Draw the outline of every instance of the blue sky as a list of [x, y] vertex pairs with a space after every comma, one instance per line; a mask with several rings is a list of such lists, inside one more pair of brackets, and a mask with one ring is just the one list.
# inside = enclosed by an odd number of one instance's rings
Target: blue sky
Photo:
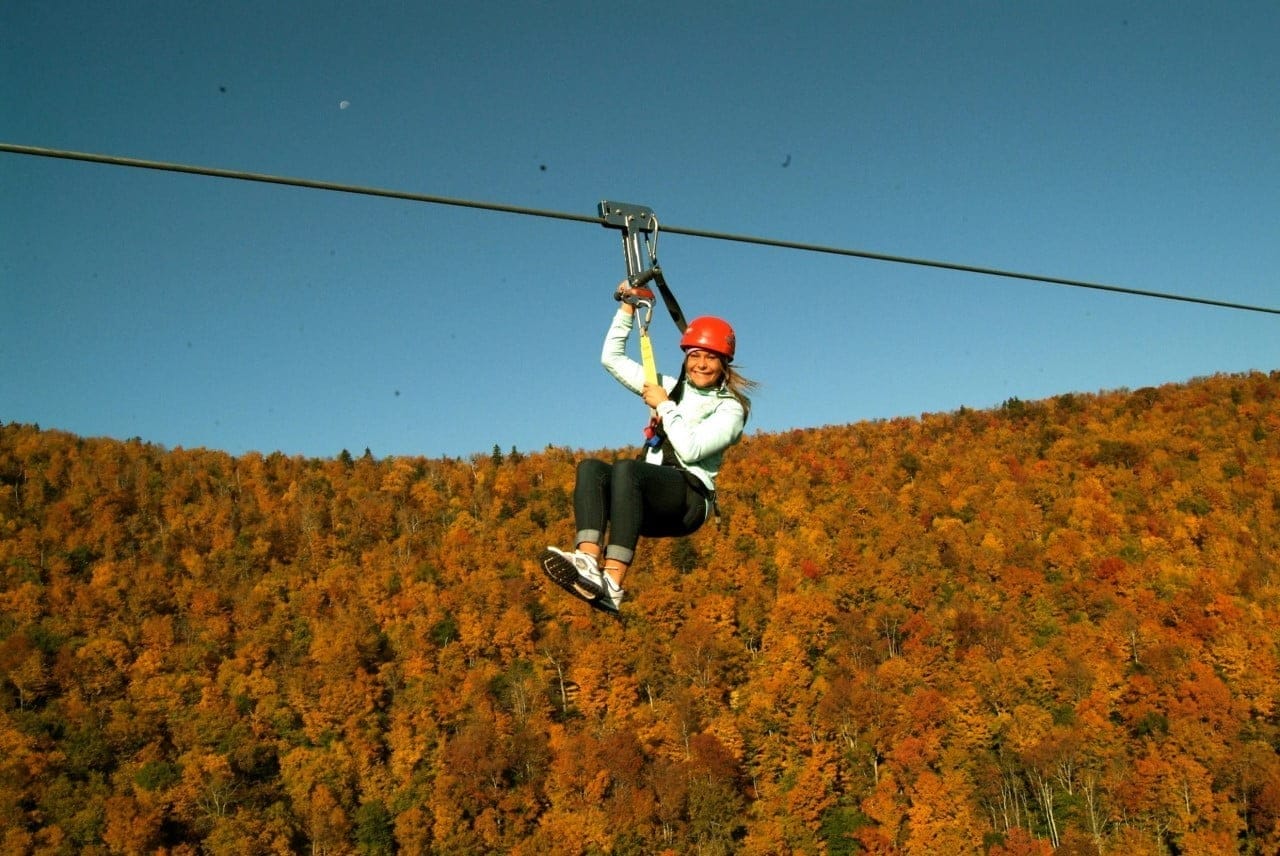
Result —
[[[601, 199], [647, 205], [674, 226], [983, 266], [1280, 308], [1280, 5], [1273, 2], [673, 3], [102, 3], [17, 0], [0, 5], [0, 142], [287, 176], [593, 216]], [[183, 447], [330, 457], [341, 452], [438, 457], [561, 446], [593, 450], [637, 444], [648, 411], [599, 368], [598, 353], [624, 267], [619, 235], [593, 224], [0, 153], [0, 420]], [[738, 328], [740, 367], [761, 383], [748, 432], [770, 432], [1188, 380], [1213, 373], [1280, 369], [1280, 316], [671, 234], [659, 237], [659, 259], [687, 315], [721, 314]], [[675, 328], [660, 314], [653, 325], [660, 369], [678, 366]]]

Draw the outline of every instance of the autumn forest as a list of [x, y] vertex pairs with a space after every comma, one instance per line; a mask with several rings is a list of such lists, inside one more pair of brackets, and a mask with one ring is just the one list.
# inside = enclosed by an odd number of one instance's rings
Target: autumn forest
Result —
[[7, 854], [897, 854], [1023, 856], [1276, 854], [1280, 837], [1280, 372], [1208, 377], [1184, 384], [1007, 402], [999, 407], [748, 437], [728, 455], [721, 479], [721, 518], [690, 538], [642, 542], [620, 621], [593, 611], [544, 580], [533, 559], [546, 544], [570, 544], [574, 466], [583, 456], [633, 451], [501, 450], [460, 459], [241, 455], [81, 437], [24, 424], [0, 424], [0, 852]]

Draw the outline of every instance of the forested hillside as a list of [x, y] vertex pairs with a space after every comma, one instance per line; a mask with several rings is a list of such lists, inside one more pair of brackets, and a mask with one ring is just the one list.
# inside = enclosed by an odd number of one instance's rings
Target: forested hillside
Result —
[[84, 438], [17, 424], [0, 425], [0, 828], [4, 853], [785, 854], [1275, 854], [1280, 844], [1280, 373], [1217, 377], [1169, 387], [1009, 402], [1000, 408], [749, 437], [729, 455], [722, 478], [722, 519], [689, 539], [642, 543], [619, 623], [550, 586], [532, 560], [546, 544], [570, 544], [573, 469], [583, 450], [499, 451], [465, 460], [244, 456]]

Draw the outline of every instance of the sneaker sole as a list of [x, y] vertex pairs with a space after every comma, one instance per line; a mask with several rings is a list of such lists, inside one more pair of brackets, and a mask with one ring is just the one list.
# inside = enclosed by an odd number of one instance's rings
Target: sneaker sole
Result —
[[593, 600], [599, 597], [602, 593], [602, 591], [591, 586], [580, 577], [573, 585], [574, 590], [577, 594], [585, 599]]
[[550, 550], [545, 550], [540, 557], [540, 561], [546, 574], [559, 585], [567, 589], [572, 589], [574, 593], [586, 600], [590, 600], [599, 597], [603, 594], [603, 589], [594, 585], [580, 574], [575, 565], [565, 557], [560, 554]]
[[539, 563], [547, 577], [575, 597], [587, 603], [597, 610], [615, 615], [620, 614], [610, 599], [598, 595], [594, 597], [586, 596], [576, 588], [582, 581], [575, 566], [562, 555], [545, 549], [539, 556]]

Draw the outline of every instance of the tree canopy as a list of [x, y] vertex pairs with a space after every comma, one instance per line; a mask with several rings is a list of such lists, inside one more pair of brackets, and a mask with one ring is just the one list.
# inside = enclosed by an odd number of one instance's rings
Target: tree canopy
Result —
[[721, 480], [722, 518], [690, 538], [641, 542], [622, 623], [600, 616], [545, 581], [533, 560], [541, 549], [573, 538], [571, 491], [580, 449], [480, 454], [468, 459], [241, 456], [71, 435], [20, 424], [0, 425], [0, 828], [4, 853], [602, 853], [1260, 854], [1280, 849], [1280, 374], [1247, 373], [1134, 391], [1123, 390], [747, 438], [729, 454]]

